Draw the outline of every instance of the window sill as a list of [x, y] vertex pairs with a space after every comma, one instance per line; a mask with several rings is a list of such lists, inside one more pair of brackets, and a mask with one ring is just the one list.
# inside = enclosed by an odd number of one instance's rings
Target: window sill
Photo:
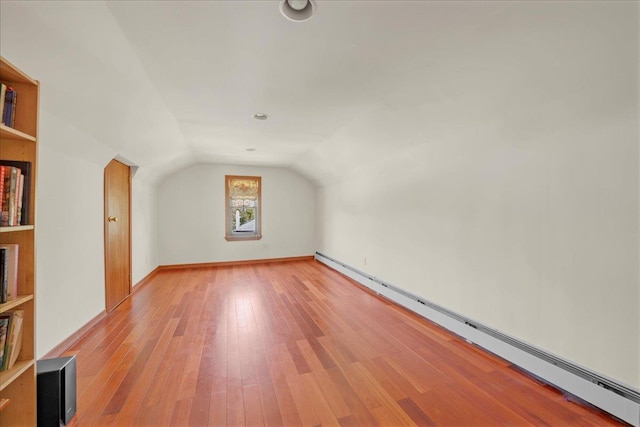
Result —
[[225, 236], [225, 240], [230, 241], [244, 241], [261, 240], [262, 236], [260, 235], [256, 235], [252, 236]]

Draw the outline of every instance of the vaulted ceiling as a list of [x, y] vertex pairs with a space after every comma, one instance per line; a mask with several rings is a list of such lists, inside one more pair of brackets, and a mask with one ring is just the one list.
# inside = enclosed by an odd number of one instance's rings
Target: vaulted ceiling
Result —
[[[287, 21], [279, 12], [279, 1], [1, 1], [1, 54], [42, 81], [42, 105], [51, 115], [158, 177], [194, 162], [292, 167], [320, 185], [333, 182], [358, 169], [410, 157], [413, 149], [443, 137], [464, 133], [468, 144], [473, 144], [473, 132], [495, 126], [533, 130], [539, 121], [570, 120], [577, 110], [594, 116], [612, 112], [610, 106], [598, 107], [598, 100], [612, 90], [627, 90], [615, 85], [583, 91], [589, 79], [607, 72], [607, 39], [598, 38], [597, 26], [615, 30], [615, 23], [606, 20], [607, 2], [586, 8], [575, 2], [539, 2], [317, 1], [317, 14], [304, 24]], [[253, 120], [253, 113], [267, 113], [268, 121]], [[594, 48], [600, 56], [589, 55]]]

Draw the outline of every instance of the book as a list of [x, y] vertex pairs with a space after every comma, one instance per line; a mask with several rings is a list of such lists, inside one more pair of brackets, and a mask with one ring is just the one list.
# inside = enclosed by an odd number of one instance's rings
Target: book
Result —
[[[17, 92], [14, 90], [12, 90], [12, 108], [10, 120], [10, 127], [15, 127], [15, 120], [17, 108]], [[5, 96], [6, 98], [6, 93]]]
[[11, 170], [7, 167], [1, 166], [4, 170], [4, 175], [2, 200], [0, 200], [0, 226], [9, 226], [9, 202], [10, 198], [11, 178]]
[[3, 370], [11, 369], [17, 360], [22, 346], [22, 335], [24, 316], [24, 310], [15, 310], [9, 314], [11, 314], [5, 346], [5, 356], [2, 367]]
[[10, 166], [19, 168], [24, 178], [23, 190], [21, 199], [22, 207], [19, 214], [21, 220], [17, 225], [27, 225], [29, 221], [31, 198], [31, 177], [32, 163], [27, 161], [4, 160], [0, 158], [0, 166]]
[[2, 116], [1, 120], [2, 124], [7, 125], [8, 121], [7, 120], [7, 116], [9, 109], [6, 96], [7, 89], [5, 89], [5, 97], [3, 102], [2, 111]]
[[3, 104], [2, 121], [2, 123], [8, 126], [9, 124], [10, 109], [13, 108], [9, 105], [13, 103], [12, 102], [9, 98], [11, 97], [10, 91], [11, 87], [6, 87], [5, 90], [5, 96]]
[[3, 247], [0, 247], [0, 303], [7, 303], [8, 281], [8, 266], [7, 249]]
[[4, 110], [5, 98], [7, 86], [4, 84], [0, 84], [0, 121], [1, 119], [3, 124], [4, 122], [3, 118]]
[[0, 247], [5, 249], [5, 261], [4, 263], [5, 267], [6, 289], [6, 298], [5, 302], [17, 299], [18, 295], [18, 268], [19, 246], [18, 244], [1, 244]]
[[15, 124], [15, 114], [17, 103], [17, 93], [13, 88], [8, 86], [5, 91], [4, 110], [3, 109], [2, 121], [5, 125], [13, 128]]
[[14, 312], [8, 312], [4, 314], [8, 315], [8, 323], [7, 321], [6, 331], [3, 349], [3, 359], [1, 364], [0, 362], [0, 371], [3, 371], [7, 369], [6, 367], [8, 363], [9, 359], [9, 349], [10, 337], [14, 322]]
[[17, 187], [19, 179], [19, 169], [12, 167], [11, 169], [10, 176], [9, 213], [9, 226], [15, 225], [16, 213], [16, 206]]
[[15, 222], [17, 217], [16, 212], [17, 206], [16, 202], [17, 192], [16, 194], [19, 177], [20, 169], [15, 167], [7, 166], [1, 166], [5, 169], [4, 190], [4, 197], [2, 201], [2, 215], [0, 219], [0, 226], [12, 226], [17, 225]]
[[18, 176], [20, 169], [9, 166], [0, 166], [5, 169], [4, 186], [4, 196], [2, 200], [2, 215], [0, 219], [0, 226], [10, 226], [14, 225], [16, 214], [16, 190], [19, 177]]
[[24, 184], [24, 175], [20, 172], [19, 176], [17, 188], [16, 207], [16, 216], [15, 225], [21, 225], [22, 217], [22, 211]]
[[2, 204], [2, 215], [0, 218], [1, 222], [0, 225], [5, 226], [9, 226], [9, 209], [11, 186], [11, 178], [12, 170], [7, 167], [3, 167], [4, 171], [4, 184]]
[[4, 168], [0, 166], [0, 218], [1, 220], [2, 202], [4, 199], [4, 184], [5, 172]]
[[5, 355], [4, 353], [9, 324], [10, 314], [8, 313], [2, 313], [0, 316], [0, 367], [4, 363], [4, 359]]

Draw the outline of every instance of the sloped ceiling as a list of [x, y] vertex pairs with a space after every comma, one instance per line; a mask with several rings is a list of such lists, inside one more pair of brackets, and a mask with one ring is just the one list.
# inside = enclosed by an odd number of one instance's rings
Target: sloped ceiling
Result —
[[[186, 164], [200, 162], [291, 167], [320, 185], [336, 182], [359, 169], [410, 154], [412, 149], [447, 134], [465, 132], [471, 145], [473, 130], [506, 122], [519, 129], [532, 127], [543, 118], [551, 124], [556, 120], [570, 120], [575, 111], [590, 108], [589, 115], [613, 114], [610, 105], [602, 112], [597, 103], [606, 91], [626, 89], [614, 86], [585, 92], [571, 82], [607, 74], [606, 39], [598, 38], [594, 28], [615, 29], [615, 23], [607, 20], [606, 11], [616, 7], [610, 3], [536, 2], [319, 1], [317, 13], [309, 22], [291, 23], [279, 14], [277, 1], [1, 1], [1, 54], [42, 81], [42, 109], [137, 165], [157, 179]], [[270, 115], [267, 121], [255, 121], [251, 116], [258, 112]]]

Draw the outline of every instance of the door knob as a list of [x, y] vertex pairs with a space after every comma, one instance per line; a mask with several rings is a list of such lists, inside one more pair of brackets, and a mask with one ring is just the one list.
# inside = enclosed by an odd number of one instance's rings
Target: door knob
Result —
[[118, 218], [114, 216], [109, 216], [108, 218], [108, 222], [117, 222], [118, 220]]

